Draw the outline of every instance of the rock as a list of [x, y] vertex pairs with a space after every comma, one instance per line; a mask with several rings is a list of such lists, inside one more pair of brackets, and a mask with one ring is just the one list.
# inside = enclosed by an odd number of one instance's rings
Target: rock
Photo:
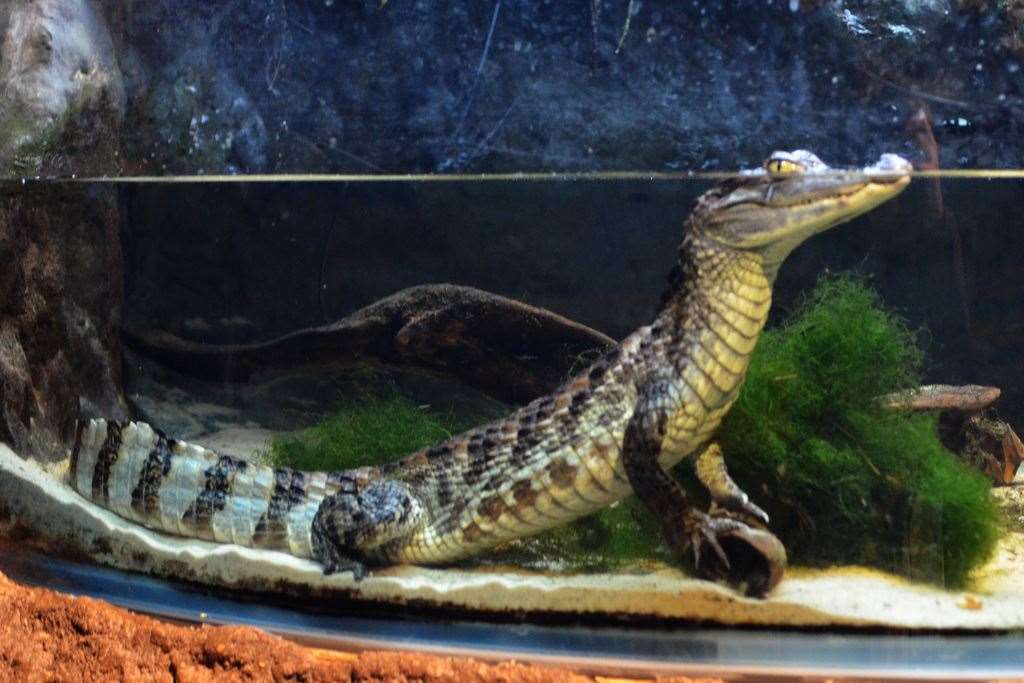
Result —
[[1024, 532], [1024, 488], [1019, 481], [1015, 485], [995, 488], [992, 492], [993, 498], [1006, 515], [1007, 527], [1016, 532]]
[[948, 411], [940, 412], [938, 429], [943, 443], [968, 463], [985, 474], [997, 486], [1008, 486], [1013, 484], [1024, 457], [1024, 445], [1009, 423], [999, 418], [994, 409], [967, 413]]
[[[27, 453], [50, 461], [64, 456], [64, 445], [80, 409], [125, 416], [126, 412], [121, 387], [120, 331], [123, 277], [117, 196], [113, 189], [23, 184], [0, 188], [0, 359], [0, 438]], [[116, 166], [120, 124], [125, 108], [125, 95], [112, 41], [103, 18], [89, 0], [40, 0], [4, 4], [0, 17], [3, 39], [0, 55], [0, 173], [55, 174], [111, 172]]]
[[49, 461], [62, 457], [82, 400], [89, 412], [126, 416], [121, 387], [120, 324], [123, 274], [117, 210], [111, 193], [91, 193], [76, 185], [41, 190], [31, 187], [0, 191], [0, 262], [6, 265], [0, 270], [0, 439], [27, 453]]
[[146, 119], [154, 124], [151, 132], [151, 153], [147, 163], [156, 173], [255, 173], [265, 170], [267, 163], [268, 134], [262, 118], [248, 95], [227, 70], [189, 53], [166, 69], [153, 90]]
[[0, 101], [0, 173], [32, 174], [41, 173], [89, 173], [110, 172], [118, 137], [117, 131], [125, 109], [124, 87], [115, 57], [112, 39], [104, 23], [89, 0], [37, 0], [12, 4], [7, 21], [0, 53], [0, 91], [4, 96]]
[[[191, 53], [202, 53], [203, 91], [194, 111], [209, 116], [204, 135], [224, 140], [243, 128], [213, 93], [219, 86], [245, 93], [250, 120], [266, 123], [266, 170], [280, 172], [391, 172], [653, 169], [724, 169], [759, 163], [768, 148], [808, 147], [825, 158], [852, 163], [906, 147], [905, 121], [920, 100], [932, 103], [943, 167], [973, 165], [1020, 166], [1024, 154], [1017, 130], [1024, 78], [1007, 37], [1014, 29], [1013, 10], [957, 9], [947, 0], [890, 2], [868, 0], [737, 3], [722, 1], [661, 4], [620, 1], [447, 4], [431, 0], [398, 3], [243, 0], [218, 6], [196, 0], [154, 4], [136, 13], [130, 40], [157, 71]], [[240, 161], [227, 154], [218, 160], [180, 147], [168, 169], [229, 173]], [[153, 102], [174, 99], [175, 80], [167, 77], [152, 90]], [[134, 152], [141, 160], [164, 141], [143, 133]], [[182, 115], [164, 109], [154, 122], [154, 132]]]

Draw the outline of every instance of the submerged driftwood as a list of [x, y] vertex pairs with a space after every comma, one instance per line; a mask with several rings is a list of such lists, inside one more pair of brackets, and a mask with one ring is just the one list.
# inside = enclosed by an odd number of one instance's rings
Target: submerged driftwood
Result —
[[1017, 471], [1024, 459], [1024, 445], [1008, 423], [989, 413], [1001, 394], [1000, 388], [979, 385], [926, 385], [912, 391], [889, 395], [883, 398], [884, 404], [891, 409], [924, 411], [939, 410], [939, 434], [944, 445], [952, 451], [959, 454], [970, 464], [983, 472], [997, 485], [1013, 484]]
[[287, 372], [306, 367], [342, 368], [365, 364], [420, 370], [452, 376], [490, 396], [507, 403], [523, 403], [554, 390], [575, 366], [589, 361], [592, 354], [612, 348], [616, 342], [604, 334], [545, 309], [469, 287], [446, 284], [430, 284], [405, 289], [329, 325], [301, 330], [267, 342], [241, 345], [211, 345], [188, 341], [166, 332], [126, 333], [127, 344], [138, 352], [186, 374], [210, 381], [245, 382], [254, 374]]

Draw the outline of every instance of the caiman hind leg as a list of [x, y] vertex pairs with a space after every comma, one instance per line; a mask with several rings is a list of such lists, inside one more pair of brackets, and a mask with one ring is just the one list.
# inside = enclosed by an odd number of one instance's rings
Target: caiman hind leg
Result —
[[667, 380], [650, 383], [639, 400], [624, 435], [622, 457], [627, 476], [635, 493], [662, 524], [667, 542], [674, 552], [682, 554], [692, 545], [698, 572], [702, 575], [740, 585], [747, 594], [760, 596], [772, 589], [781, 578], [785, 565], [785, 550], [781, 543], [769, 532], [752, 527], [724, 511], [703, 512], [692, 506], [683, 487], [660, 466], [659, 455], [665, 434], [672, 386]]
[[424, 523], [424, 510], [404, 482], [382, 479], [372, 482], [361, 489], [351, 480], [346, 481], [341, 490], [325, 498], [315, 514], [311, 531], [311, 543], [314, 557], [323, 564], [325, 574], [352, 571], [356, 580], [363, 578], [367, 572], [364, 562], [367, 558], [386, 559], [388, 546], [403, 546]]

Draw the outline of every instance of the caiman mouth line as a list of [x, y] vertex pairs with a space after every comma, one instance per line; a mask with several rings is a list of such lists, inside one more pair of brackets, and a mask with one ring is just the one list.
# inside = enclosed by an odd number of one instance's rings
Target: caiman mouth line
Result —
[[882, 181], [871, 180], [857, 185], [838, 189], [828, 194], [816, 195], [790, 201], [771, 202], [755, 201], [748, 203], [774, 208], [790, 208], [805, 205], [809, 205], [821, 202], [855, 196], [874, 185], [888, 188], [889, 186], [908, 183], [910, 179], [909, 175], [895, 176], [888, 180]]

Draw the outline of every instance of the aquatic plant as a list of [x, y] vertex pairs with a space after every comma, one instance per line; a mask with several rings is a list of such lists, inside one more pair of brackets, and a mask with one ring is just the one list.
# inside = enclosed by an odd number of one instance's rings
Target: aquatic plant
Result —
[[417, 404], [393, 391], [381, 390], [366, 390], [315, 425], [297, 434], [275, 438], [270, 445], [269, 460], [276, 465], [309, 470], [336, 470], [383, 463], [443, 440], [471, 426], [476, 420], [456, 417], [453, 413], [442, 413]]
[[[864, 564], [949, 586], [963, 585], [971, 570], [991, 556], [1001, 529], [1001, 515], [990, 497], [988, 481], [940, 445], [934, 414], [896, 413], [882, 407], [877, 396], [917, 386], [923, 356], [907, 323], [883, 307], [878, 296], [861, 277], [824, 276], [783, 325], [762, 334], [741, 394], [718, 434], [734, 478], [772, 518], [771, 529], [785, 543], [792, 563], [816, 566], [844, 563]], [[302, 468], [337, 469], [385, 461], [438, 441], [472, 425], [474, 421], [424, 410], [399, 395], [377, 395], [347, 406], [298, 436], [275, 440], [270, 457], [276, 462]], [[576, 523], [493, 550], [487, 560], [564, 569], [609, 569], [667, 556], [656, 520], [632, 497]], [[704, 493], [685, 460], [676, 471], [697, 501]]]
[[884, 408], [876, 397], [918, 385], [922, 356], [913, 333], [902, 319], [883, 308], [878, 296], [861, 277], [826, 275], [781, 327], [765, 332], [754, 355], [743, 391], [718, 434], [735, 480], [772, 516], [772, 530], [783, 540], [795, 564], [857, 563], [883, 568], [915, 578], [952, 586], [963, 585], [971, 570], [990, 557], [1000, 532], [1001, 518], [983, 476], [956, 458], [939, 443], [935, 414], [895, 413]]

